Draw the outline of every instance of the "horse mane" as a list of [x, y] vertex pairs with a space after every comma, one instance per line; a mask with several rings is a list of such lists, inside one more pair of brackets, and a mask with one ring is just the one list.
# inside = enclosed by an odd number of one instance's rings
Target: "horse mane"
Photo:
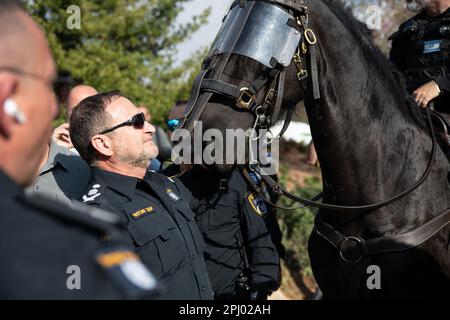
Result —
[[344, 26], [349, 33], [357, 40], [365, 56], [371, 58], [371, 71], [375, 74], [380, 74], [384, 77], [384, 81], [389, 81], [389, 90], [407, 104], [408, 111], [419, 124], [426, 127], [426, 123], [420, 108], [412, 99], [406, 88], [406, 83], [403, 75], [396, 67], [381, 51], [373, 42], [372, 31], [363, 23], [355, 18], [352, 12], [349, 8], [345, 8], [343, 0], [321, 0]]

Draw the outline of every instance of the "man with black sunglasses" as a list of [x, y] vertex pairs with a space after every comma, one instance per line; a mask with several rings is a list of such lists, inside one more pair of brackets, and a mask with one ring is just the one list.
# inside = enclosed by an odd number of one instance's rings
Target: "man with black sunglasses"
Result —
[[213, 294], [203, 258], [204, 242], [201, 234], [194, 220], [194, 214], [189, 206], [190, 194], [178, 180], [173, 180], [148, 169], [151, 160], [157, 156], [158, 150], [153, 140], [155, 127], [145, 120], [144, 114], [130, 101], [117, 92], [106, 92], [84, 99], [73, 111], [70, 122], [70, 130], [71, 140], [83, 159], [91, 166], [91, 180], [90, 185], [82, 199], [84, 203], [116, 213], [126, 227], [129, 235], [129, 243], [135, 247], [137, 253], [166, 289], [160, 299], [213, 299]]
[[[33, 182], [51, 137], [52, 121], [57, 113], [57, 104], [52, 89], [52, 83], [56, 76], [56, 67], [43, 32], [14, 0], [0, 0], [0, 195], [0, 299], [114, 299], [147, 297], [155, 287], [155, 280], [145, 268], [134, 253], [130, 251], [122, 240], [122, 236], [117, 217], [99, 210], [95, 211], [73, 206], [67, 207], [50, 200], [25, 195], [24, 188]], [[115, 257], [115, 265], [105, 263]]]

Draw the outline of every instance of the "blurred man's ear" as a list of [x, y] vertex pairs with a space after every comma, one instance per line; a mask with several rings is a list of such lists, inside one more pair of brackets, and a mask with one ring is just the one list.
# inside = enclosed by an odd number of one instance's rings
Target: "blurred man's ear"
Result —
[[96, 135], [91, 138], [91, 143], [93, 147], [99, 154], [104, 156], [109, 157], [113, 155], [112, 141], [110, 140], [108, 136], [100, 134]]
[[[17, 116], [13, 116], [20, 111], [15, 103], [11, 98], [15, 91], [17, 84], [17, 80], [16, 76], [5, 73], [6, 74], [0, 74], [0, 135], [5, 138], [9, 138], [12, 132], [13, 126], [17, 122]], [[14, 106], [16, 110], [14, 113]]]

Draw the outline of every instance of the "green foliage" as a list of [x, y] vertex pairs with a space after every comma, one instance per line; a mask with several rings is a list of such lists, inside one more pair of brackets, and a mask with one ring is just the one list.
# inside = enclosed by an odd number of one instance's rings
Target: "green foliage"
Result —
[[[300, 272], [306, 276], [312, 276], [312, 272], [307, 249], [308, 239], [313, 227], [314, 219], [317, 209], [311, 208], [302, 208], [292, 211], [282, 210], [278, 210], [278, 218], [283, 237], [283, 243], [286, 249], [286, 263], [291, 270]], [[322, 184], [320, 179], [316, 177], [310, 177], [305, 179], [304, 183], [304, 187], [300, 188], [297, 184], [291, 191], [295, 194], [307, 198], [312, 198], [322, 191]], [[281, 184], [286, 187], [288, 179], [288, 173], [287, 169], [282, 167], [281, 172], [279, 176]], [[282, 196], [278, 201], [278, 205], [287, 207], [299, 205]]]
[[[26, 6], [34, 18], [45, 30], [59, 69], [70, 72], [77, 82], [91, 85], [100, 91], [119, 90], [137, 104], [147, 106], [155, 122], [161, 123], [165, 115], [176, 100], [188, 98], [192, 76], [199, 68], [204, 52], [202, 48], [188, 60], [181, 63], [174, 60], [177, 45], [185, 40], [202, 25], [207, 21], [210, 8], [193, 18], [192, 22], [181, 25], [176, 24], [176, 17], [191, 0], [56, 0], [28, 0]], [[81, 28], [72, 30], [67, 27], [67, 22], [74, 12], [66, 12], [70, 5], [77, 5], [81, 10]]]

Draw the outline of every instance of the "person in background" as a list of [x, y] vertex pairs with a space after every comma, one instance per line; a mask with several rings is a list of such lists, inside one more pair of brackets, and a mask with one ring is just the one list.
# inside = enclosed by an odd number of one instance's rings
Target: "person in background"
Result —
[[[178, 177], [181, 181], [192, 194], [192, 199], [190, 205], [195, 214], [195, 219], [206, 242], [205, 260], [216, 300], [264, 300], [281, 285], [281, 279], [280, 256], [284, 256], [284, 249], [281, 243], [281, 232], [277, 223], [274, 208], [268, 206], [260, 195], [252, 190], [238, 168], [225, 173], [213, 171], [202, 165], [194, 165], [192, 169], [184, 172]], [[268, 199], [269, 195], [262, 181], [255, 176], [251, 176], [253, 183], [266, 192]]]
[[69, 119], [74, 107], [87, 97], [97, 94], [97, 90], [91, 86], [85, 85], [79, 85], [71, 89], [68, 95], [66, 107], [66, 113], [67, 121], [54, 129], [52, 137], [55, 142], [59, 145], [64, 147], [70, 150], [75, 153], [77, 153], [73, 147], [72, 143], [70, 139], [69, 126]]
[[47, 146], [42, 159], [40, 163], [38, 176], [30, 186], [25, 189], [28, 194], [38, 195], [68, 204], [74, 200], [78, 200], [86, 189], [90, 178], [90, 170], [86, 162], [77, 155], [66, 148], [57, 144], [52, 138], [51, 141]]
[[405, 77], [407, 89], [419, 105], [424, 108], [432, 101], [435, 110], [450, 116], [450, 72], [449, 67], [450, 61], [449, 57], [450, 51], [450, 0], [429, 0], [425, 1], [409, 0], [408, 4], [420, 4], [423, 10], [412, 18], [401, 24], [398, 31], [391, 36], [392, 46], [390, 53], [390, 59]]
[[[69, 133], [69, 123], [64, 123], [53, 131], [53, 138], [47, 146], [40, 164], [39, 174], [33, 184], [26, 189], [26, 193], [38, 195], [69, 204], [72, 200], [78, 200], [86, 189], [90, 178], [90, 171], [89, 167], [83, 159], [81, 159], [71, 143]], [[73, 109], [80, 101], [89, 96], [96, 94], [98, 92], [92, 87], [84, 85], [80, 85], [75, 87], [69, 92], [67, 100], [67, 114], [69, 118]]]
[[[181, 119], [183, 118], [185, 109], [187, 105], [188, 101], [184, 100], [178, 100], [174, 105], [169, 113], [168, 118], [166, 122], [166, 134], [169, 139], [171, 145], [172, 143], [172, 134], [178, 127], [182, 123]], [[163, 170], [162, 171], [165, 175], [170, 176], [175, 176], [183, 172], [192, 168], [192, 165], [188, 164], [182, 164], [178, 165], [173, 163], [173, 159], [170, 157], [165, 160], [162, 166]]]

